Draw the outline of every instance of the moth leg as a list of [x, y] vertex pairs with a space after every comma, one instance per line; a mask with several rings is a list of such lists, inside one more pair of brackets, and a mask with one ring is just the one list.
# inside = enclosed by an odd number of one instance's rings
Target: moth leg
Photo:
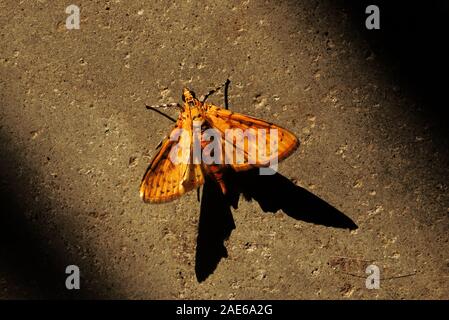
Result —
[[[201, 102], [204, 103], [209, 96], [213, 94], [219, 90], [224, 87], [225, 89], [225, 97], [227, 92], [227, 88], [229, 85], [230, 81], [228, 78], [223, 84], [216, 88], [210, 91], [204, 97]], [[225, 101], [226, 103], [226, 100]]]
[[169, 137], [165, 136], [164, 138], [160, 140], [160, 141], [155, 148], [155, 149], [159, 149], [162, 145], [163, 142], [165, 142], [163, 141]]

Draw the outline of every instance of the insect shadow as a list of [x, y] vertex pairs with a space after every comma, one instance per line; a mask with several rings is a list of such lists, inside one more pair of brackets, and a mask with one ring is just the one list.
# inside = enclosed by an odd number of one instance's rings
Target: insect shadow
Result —
[[220, 260], [228, 256], [224, 241], [228, 239], [232, 231], [236, 228], [230, 207], [237, 208], [240, 195], [248, 201], [256, 200], [263, 211], [274, 213], [281, 210], [294, 219], [325, 226], [353, 230], [358, 228], [354, 221], [338, 210], [323, 200], [303, 188], [297, 186], [287, 178], [278, 173], [271, 175], [259, 175], [259, 168], [241, 172], [230, 171], [226, 173], [225, 177], [229, 192], [225, 197], [217, 184], [210, 179], [206, 179], [202, 194], [196, 252], [195, 272], [198, 281], [202, 282], [215, 270]]

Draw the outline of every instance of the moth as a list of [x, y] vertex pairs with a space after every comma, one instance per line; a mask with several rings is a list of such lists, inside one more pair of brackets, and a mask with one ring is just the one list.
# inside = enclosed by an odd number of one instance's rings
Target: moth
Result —
[[168, 137], [163, 140], [160, 149], [151, 161], [144, 175], [140, 185], [140, 196], [145, 202], [154, 203], [169, 202], [192, 190], [196, 189], [203, 185], [207, 175], [218, 184], [224, 195], [228, 192], [223, 177], [225, 170], [231, 168], [238, 172], [257, 167], [262, 168], [269, 167], [273, 161], [281, 161], [293, 153], [299, 145], [299, 140], [293, 133], [288, 130], [269, 122], [213, 105], [197, 99], [191, 90], [184, 88], [182, 95], [183, 105], [175, 104], [169, 105], [178, 107], [181, 111], [173, 129]]

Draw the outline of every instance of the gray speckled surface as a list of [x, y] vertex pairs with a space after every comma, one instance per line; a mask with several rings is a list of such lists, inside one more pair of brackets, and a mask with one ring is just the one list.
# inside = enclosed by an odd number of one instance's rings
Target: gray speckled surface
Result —
[[[0, 3], [0, 81], [0, 127], [2, 212], [0, 238], [0, 298], [67, 297], [229, 299], [449, 298], [448, 214], [449, 210], [447, 152], [437, 140], [431, 123], [406, 108], [416, 103], [399, 82], [388, 76], [381, 61], [369, 51], [368, 45], [353, 27], [345, 11], [324, 2], [309, 1], [272, 3], [261, 1], [179, 1], [177, 5], [161, 1], [81, 1], [81, 30], [65, 30], [65, 3], [41, 0], [29, 5], [7, 0]], [[229, 95], [231, 109], [274, 122], [296, 132], [302, 143], [298, 151], [280, 164], [279, 172], [356, 221], [359, 228], [353, 231], [322, 226], [293, 219], [282, 212], [264, 214], [257, 202], [240, 200], [238, 209], [232, 210], [236, 228], [225, 243], [228, 254], [205, 281], [198, 283], [195, 274], [196, 241], [200, 208], [194, 191], [171, 203], [156, 206], [142, 203], [137, 188], [156, 146], [171, 126], [168, 120], [145, 110], [144, 105], [179, 101], [182, 87], [189, 86], [201, 95], [230, 77]], [[382, 281], [380, 290], [365, 289], [365, 280], [344, 273], [363, 275], [368, 262], [380, 265], [382, 278], [414, 273], [411, 277]], [[69, 292], [64, 289], [64, 267], [70, 264], [79, 265], [82, 275], [81, 291]], [[208, 99], [222, 106], [222, 93]]]

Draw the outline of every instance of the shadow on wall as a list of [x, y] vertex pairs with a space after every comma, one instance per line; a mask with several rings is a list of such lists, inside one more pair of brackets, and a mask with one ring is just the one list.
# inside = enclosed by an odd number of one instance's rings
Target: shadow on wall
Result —
[[225, 176], [228, 189], [233, 191], [225, 197], [216, 183], [207, 179], [203, 189], [201, 204], [197, 242], [195, 270], [198, 282], [202, 282], [213, 272], [222, 258], [227, 257], [227, 251], [223, 242], [228, 239], [235, 226], [231, 211], [231, 206], [237, 208], [240, 193], [247, 200], [256, 200], [264, 212], [274, 213], [281, 210], [291, 217], [295, 219], [324, 226], [354, 230], [358, 227], [351, 219], [318, 197], [291, 182], [290, 180], [278, 173], [271, 175], [259, 175], [258, 168], [242, 172], [230, 172]]
[[[43, 191], [39, 190], [40, 179], [38, 174], [21, 154], [24, 150], [19, 150], [17, 143], [0, 125], [0, 237], [0, 298], [7, 299], [11, 298], [20, 299], [84, 299], [108, 297], [111, 293], [107, 291], [112, 287], [107, 281], [90, 266], [95, 266], [88, 255], [81, 257], [80, 251], [67, 251], [67, 247], [78, 248], [83, 248], [82, 253], [91, 250], [74, 242], [75, 235], [67, 232], [68, 228], [64, 228], [64, 233], [50, 221], [44, 220], [52, 210], [67, 210], [62, 204], [56, 203]], [[69, 276], [65, 273], [66, 267], [71, 264], [75, 264], [80, 267], [81, 275], [81, 290], [68, 290], [65, 286], [66, 277]], [[75, 217], [77, 212], [64, 212]], [[6, 107], [5, 102], [0, 102], [2, 107]]]
[[[68, 290], [64, 287], [65, 280], [64, 273], [65, 269], [64, 259], [61, 254], [53, 251], [46, 246], [45, 241], [36, 228], [37, 221], [33, 221], [30, 216], [38, 217], [41, 210], [48, 210], [48, 208], [34, 208], [34, 197], [30, 194], [26, 196], [19, 194], [22, 192], [26, 193], [27, 181], [33, 180], [34, 172], [23, 168], [23, 163], [15, 157], [12, 153], [7, 151], [12, 142], [0, 137], [0, 145], [2, 157], [0, 161], [0, 201], [1, 205], [0, 216], [0, 271], [3, 277], [2, 290], [6, 297], [11, 296], [18, 298], [61, 298], [68, 297]], [[23, 175], [18, 173], [23, 170]]]
[[[337, 12], [344, 13], [349, 19], [351, 29], [344, 32], [355, 32], [368, 42], [370, 51], [366, 53], [367, 58], [373, 54], [381, 63], [382, 67], [380, 71], [399, 84], [416, 102], [415, 106], [407, 105], [408, 111], [432, 122], [436, 132], [444, 139], [449, 137], [449, 129], [446, 124], [447, 114], [446, 107], [449, 67], [449, 47], [446, 40], [449, 34], [449, 4], [448, 0], [418, 1], [411, 2], [403, 0], [395, 1], [379, 0], [375, 1], [359, 0], [352, 0], [348, 1], [332, 1], [328, 4]], [[370, 5], [378, 6], [380, 14], [380, 30], [368, 30], [364, 24], [369, 15], [364, 10]]]

